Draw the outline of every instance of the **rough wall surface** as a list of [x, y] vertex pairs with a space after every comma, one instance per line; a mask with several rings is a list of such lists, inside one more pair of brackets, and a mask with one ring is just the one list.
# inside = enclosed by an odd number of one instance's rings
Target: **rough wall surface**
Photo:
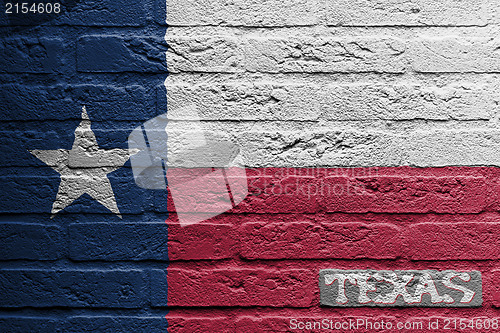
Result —
[[[409, 323], [406, 332], [443, 331], [480, 332], [483, 321], [489, 320], [488, 332], [498, 329], [500, 301], [499, 233], [500, 229], [500, 135], [499, 112], [500, 58], [497, 37], [500, 30], [499, 4], [493, 0], [404, 0], [230, 1], [159, 0], [119, 1], [66, 1], [66, 11], [57, 17], [33, 19], [0, 15], [1, 145], [0, 175], [2, 179], [0, 237], [0, 332], [270, 332], [299, 331], [300, 324], [329, 320], [340, 323], [363, 320], [364, 325], [337, 329], [343, 332], [374, 332], [367, 323]], [[241, 147], [247, 169], [249, 196], [234, 209], [202, 223], [182, 228], [177, 221], [174, 203], [164, 192], [143, 190], [134, 184], [130, 163], [106, 174], [114, 194], [114, 201], [102, 191], [90, 191], [71, 201], [65, 191], [57, 201], [62, 175], [59, 160], [44, 163], [29, 151], [58, 151], [69, 155], [80, 123], [84, 104], [99, 150], [127, 149], [127, 137], [134, 128], [167, 110], [178, 132], [189, 128], [188, 117], [178, 111], [189, 105], [196, 109], [207, 131], [222, 133]], [[319, 272], [323, 269], [392, 271], [396, 270], [477, 271], [482, 275], [482, 306], [472, 308], [376, 307], [341, 308], [320, 306]], [[53, 216], [53, 201], [68, 205]], [[91, 167], [104, 172], [113, 166], [97, 164]], [[438, 330], [428, 326], [438, 321]]]
[[[127, 138], [132, 130], [163, 111], [157, 110], [159, 91], [167, 74], [165, 59], [165, 3], [152, 1], [88, 1], [62, 1], [64, 10], [58, 15], [28, 14], [6, 15], [3, 1], [0, 13], [0, 143], [1, 147], [0, 174], [2, 187], [0, 205], [0, 332], [76, 332], [167, 332], [166, 303], [152, 306], [152, 297], [163, 290], [152, 290], [151, 278], [158, 272], [165, 272], [168, 265], [166, 213], [166, 192], [145, 191], [134, 184], [130, 162], [126, 162]], [[82, 119], [82, 106], [86, 106], [87, 119]], [[122, 164], [114, 163], [120, 154]], [[31, 6], [34, 1], [23, 1]]]
[[[320, 331], [326, 328], [341, 332], [398, 331], [397, 322], [407, 332], [441, 331], [482, 332], [481, 319], [498, 320], [498, 210], [499, 142], [498, 101], [500, 59], [498, 55], [499, 5], [496, 1], [359, 0], [305, 1], [203, 1], [167, 0], [167, 63], [169, 74], [165, 82], [168, 108], [179, 131], [187, 130], [192, 117], [179, 111], [189, 105], [197, 110], [207, 132], [224, 133], [241, 147], [247, 167], [249, 195], [240, 205], [202, 225], [177, 228], [175, 214], [170, 215], [168, 287], [169, 327], [174, 332], [232, 331], [236, 332]], [[371, 303], [366, 306], [342, 308], [325, 306], [335, 301], [320, 297], [322, 270], [353, 270], [479, 271], [482, 278], [482, 306], [459, 308], [441, 303], [442, 308], [410, 307], [400, 298], [393, 309]], [[366, 325], [336, 326], [357, 321], [393, 323], [392, 328]], [[349, 298], [362, 286], [346, 283]], [[194, 252], [184, 247], [199, 244]]]

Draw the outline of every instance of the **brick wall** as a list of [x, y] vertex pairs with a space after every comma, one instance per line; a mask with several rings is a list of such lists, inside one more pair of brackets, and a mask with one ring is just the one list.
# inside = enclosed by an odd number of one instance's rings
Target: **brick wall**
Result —
[[2, 180], [0, 236], [0, 332], [167, 332], [166, 303], [153, 305], [154, 296], [164, 290], [157, 290], [152, 280], [168, 267], [166, 212], [166, 192], [159, 193], [138, 188], [134, 183], [130, 163], [108, 175], [121, 213], [121, 219], [86, 194], [76, 200], [63, 211], [51, 218], [51, 208], [58, 191], [60, 175], [31, 154], [30, 150], [71, 149], [75, 130], [81, 120], [82, 106], [85, 105], [98, 143], [102, 149], [127, 148], [127, 138], [132, 130], [154, 116], [165, 112], [159, 108], [165, 97], [163, 82], [167, 74], [165, 59], [165, 3], [153, 1], [63, 1], [63, 11], [60, 15], [44, 16], [33, 14], [5, 15], [3, 3], [0, 18], [0, 79], [1, 147], [0, 176]]
[[[178, 228], [174, 209], [169, 217], [168, 322], [174, 332], [216, 331], [239, 332], [271, 332], [292, 331], [291, 320], [309, 321], [363, 319], [406, 323], [439, 319], [441, 331], [446, 319], [498, 318], [498, 166], [498, 113], [499, 62], [496, 37], [499, 30], [498, 2], [490, 1], [363, 1], [203, 1], [167, 0], [167, 61], [169, 72], [166, 82], [168, 107], [180, 131], [190, 116], [177, 111], [190, 104], [196, 108], [207, 131], [223, 133], [239, 144], [247, 166], [249, 196], [234, 209], [200, 225]], [[332, 308], [320, 306], [318, 271], [328, 269], [423, 270], [476, 270], [482, 272], [483, 304], [480, 308]], [[345, 332], [371, 331], [362, 328], [338, 330]], [[405, 331], [431, 331], [426, 325], [423, 330], [409, 329]], [[462, 331], [482, 331], [469, 327]]]
[[[480, 318], [497, 319], [500, 305], [499, 272], [499, 153], [498, 94], [500, 63], [497, 41], [500, 6], [494, 1], [442, 0], [226, 1], [154, 0], [135, 2], [91, 1], [66, 1], [66, 12], [45, 21], [0, 15], [1, 147], [0, 171], [4, 190], [0, 195], [0, 332], [276, 332], [290, 330], [290, 320], [382, 320], [396, 322]], [[180, 227], [172, 199], [163, 191], [142, 190], [135, 185], [129, 162], [109, 176], [122, 218], [111, 213], [86, 194], [52, 218], [51, 212], [61, 176], [28, 152], [34, 149], [70, 149], [85, 104], [101, 149], [127, 148], [127, 137], [134, 128], [169, 109], [179, 132], [186, 126], [181, 110], [188, 104], [195, 106], [207, 131], [224, 133], [241, 147], [247, 168], [249, 196], [234, 209], [195, 226]], [[483, 306], [476, 308], [330, 308], [319, 305], [318, 270], [327, 268], [394, 270], [477, 270], [483, 274]]]

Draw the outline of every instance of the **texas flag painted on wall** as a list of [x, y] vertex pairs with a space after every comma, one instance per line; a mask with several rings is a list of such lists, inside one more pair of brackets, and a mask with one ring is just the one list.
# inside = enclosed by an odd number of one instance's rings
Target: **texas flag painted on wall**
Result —
[[498, 48], [499, 5], [492, 1], [363, 0], [301, 1], [204, 1], [176, 0], [116, 3], [85, 1], [62, 2], [61, 13], [48, 12], [48, 0], [24, 14], [22, 3], [2, 12], [0, 50], [2, 146], [1, 175], [3, 182], [0, 231], [0, 329], [9, 332], [309, 332], [325, 330], [344, 332], [400, 331], [421, 332], [455, 330], [474, 332], [499, 329], [500, 182], [500, 135], [498, 118], [500, 58]]

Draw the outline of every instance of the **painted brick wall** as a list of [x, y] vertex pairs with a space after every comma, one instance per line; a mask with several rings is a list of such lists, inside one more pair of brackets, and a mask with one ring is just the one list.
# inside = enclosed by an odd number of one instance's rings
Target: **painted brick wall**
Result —
[[71, 149], [75, 129], [81, 120], [82, 106], [85, 105], [99, 146], [104, 149], [127, 148], [127, 137], [133, 129], [164, 111], [158, 109], [165, 95], [163, 81], [167, 75], [165, 57], [165, 3], [153, 1], [102, 1], [76, 0], [62, 2], [64, 6], [61, 15], [5, 15], [3, 1], [0, 16], [0, 106], [1, 120], [0, 141], [2, 154], [0, 172], [2, 187], [0, 210], [0, 332], [167, 332], [166, 301], [157, 306], [155, 296], [165, 290], [158, 290], [152, 279], [162, 272], [166, 276], [168, 261], [166, 214], [166, 191], [158, 193], [141, 189], [135, 186], [129, 162], [108, 176], [113, 187], [122, 218], [112, 214], [89, 195], [84, 195], [52, 218], [50, 213], [60, 182], [60, 175], [31, 154], [30, 150]]
[[[438, 317], [443, 325], [445, 319], [499, 318], [498, 282], [499, 256], [498, 221], [499, 149], [498, 96], [500, 59], [496, 50], [500, 21], [498, 1], [357, 0], [311, 1], [205, 1], [167, 0], [167, 60], [169, 75], [166, 81], [168, 107], [180, 132], [190, 116], [177, 111], [190, 104], [197, 108], [206, 130], [225, 134], [240, 145], [247, 167], [250, 196], [234, 209], [203, 224], [179, 228], [173, 208], [169, 220], [168, 316], [170, 330], [177, 332], [292, 332], [290, 319], [305, 321], [364, 319], [409, 323]], [[394, 270], [479, 270], [483, 276], [483, 305], [478, 308], [330, 308], [319, 305], [318, 271], [327, 268]], [[460, 331], [477, 332], [482, 330], [470, 327]], [[364, 328], [342, 332], [369, 332]]]
[[[169, 217], [169, 243], [168, 294], [158, 295], [158, 305], [167, 297], [170, 311], [167, 318], [173, 332], [220, 331], [235, 332], [262, 331], [269, 332], [290, 331], [290, 318], [308, 321], [324, 319], [343, 320], [364, 318], [397, 322], [427, 321], [430, 317], [440, 318], [442, 325], [446, 318], [498, 318], [498, 294], [499, 220], [497, 204], [498, 169], [461, 167], [453, 170], [455, 176], [445, 169], [407, 169], [379, 168], [375, 177], [355, 176], [366, 169], [345, 169], [345, 182], [372, 182], [373, 190], [360, 197], [342, 193], [332, 197], [314, 194], [300, 196], [292, 192], [278, 195], [285, 187], [290, 177], [283, 178], [281, 169], [266, 169], [269, 175], [267, 183], [262, 182], [261, 169], [248, 172], [254, 190], [242, 205], [201, 225], [179, 227], [174, 213]], [[483, 274], [483, 305], [479, 308], [419, 308], [364, 308], [336, 309], [321, 307], [319, 303], [318, 271], [325, 268], [393, 270], [397, 269], [478, 270]], [[314, 177], [300, 176], [292, 181], [298, 188], [311, 189], [311, 182], [320, 183], [328, 180], [327, 169], [316, 169], [320, 174]], [[154, 284], [163, 280], [155, 277]], [[468, 333], [481, 330], [467, 329]]]
[[[500, 225], [498, 92], [500, 65], [497, 41], [500, 20], [496, 1], [440, 0], [226, 1], [159, 0], [114, 2], [81, 0], [67, 3], [69, 12], [45, 22], [0, 16], [1, 148], [0, 171], [4, 190], [0, 195], [0, 332], [286, 332], [291, 320], [362, 318], [405, 322], [433, 318], [499, 318], [500, 298], [499, 231]], [[130, 163], [109, 177], [113, 185], [125, 189], [116, 196], [123, 219], [109, 213], [89, 197], [82, 197], [53, 219], [50, 214], [60, 176], [27, 152], [33, 149], [69, 149], [85, 104], [100, 147], [125, 149], [130, 131], [158, 114], [183, 108], [188, 102], [195, 105], [208, 131], [224, 132], [241, 146], [245, 158], [250, 195], [234, 209], [201, 224], [180, 228], [171, 198], [166, 225], [166, 194], [134, 188]], [[394, 269], [479, 270], [483, 275], [483, 306], [479, 308], [328, 308], [319, 306], [318, 274], [320, 269]], [[340, 184], [343, 191], [323, 192]], [[177, 128], [185, 126], [180, 113]]]

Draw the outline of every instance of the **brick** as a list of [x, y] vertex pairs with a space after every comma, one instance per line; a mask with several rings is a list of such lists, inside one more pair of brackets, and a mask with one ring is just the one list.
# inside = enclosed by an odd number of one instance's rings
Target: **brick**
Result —
[[235, 251], [234, 247], [238, 244], [238, 240], [233, 233], [233, 229], [232, 225], [226, 224], [207, 224], [204, 222], [201, 224], [190, 225], [181, 227], [179, 224], [169, 224], [168, 228], [169, 232], [168, 239], [168, 250], [169, 260], [173, 261], [178, 260], [205, 260], [207, 259], [214, 260], [230, 258], [234, 255]]
[[114, 316], [75, 316], [69, 318], [65, 323], [63, 331], [69, 333], [92, 332], [112, 333], [119, 332], [134, 332], [138, 333], [161, 332], [167, 332], [167, 328], [170, 326], [165, 317], [152, 317], [146, 316], [136, 317]]
[[390, 213], [478, 213], [486, 209], [491, 201], [492, 187], [487, 184], [485, 179], [481, 177], [424, 177], [384, 176], [358, 177], [354, 178], [333, 176], [325, 178], [320, 184], [317, 192], [320, 196], [322, 205], [326, 211], [331, 212], [368, 213], [366, 212]]
[[496, 269], [490, 273], [489, 278], [484, 285], [488, 287], [489, 291], [488, 295], [491, 301], [492, 306], [496, 308], [500, 308], [500, 270]]
[[51, 225], [30, 224], [22, 223], [0, 223], [0, 251], [2, 260], [28, 259], [33, 260], [53, 260], [61, 258], [65, 254], [66, 242], [63, 231], [59, 227]]
[[310, 195], [310, 191], [315, 189], [317, 181], [314, 177], [299, 177], [292, 176], [284, 178], [256, 177], [248, 177], [248, 187], [249, 195], [238, 206], [233, 209], [233, 212], [244, 213], [313, 213], [319, 210], [318, 200], [315, 195]]
[[119, 3], [112, 0], [93, 0], [89, 1], [83, 1], [79, 2], [65, 15], [58, 20], [61, 24], [65, 24], [79, 26], [114, 26], [118, 27], [133, 26], [145, 26], [147, 17], [146, 12], [146, 3], [129, 0]]
[[58, 38], [38, 38], [16, 37], [3, 38], [0, 42], [0, 73], [45, 73], [45, 74], [66, 72], [71, 70], [73, 64], [66, 51], [70, 47], [64, 43], [62, 39]]
[[417, 131], [408, 134], [402, 145], [407, 152], [407, 164], [418, 167], [437, 167], [453, 165], [463, 165], [478, 166], [483, 165], [496, 166], [500, 165], [500, 131], [487, 129], [472, 129], [470, 130], [451, 130]]
[[401, 40], [389, 38], [334, 39], [321, 37], [319, 38], [297, 38], [291, 39], [269, 38], [249, 39], [246, 44], [245, 55], [245, 66], [248, 71], [253, 72], [280, 73], [332, 73], [339, 72], [346, 73], [350, 72], [361, 73], [367, 72], [388, 73], [403, 73], [406, 67], [403, 57], [406, 47]]
[[487, 24], [490, 17], [490, 13], [494, 10], [493, 3], [486, 4], [486, 1], [462, 0], [445, 0], [438, 2], [430, 0], [414, 0], [410, 1], [396, 0], [385, 0], [382, 2], [376, 2], [368, 0], [336, 0], [334, 1], [325, 1], [326, 8], [324, 16], [328, 25], [355, 26], [474, 26], [478, 25], [482, 26]]
[[19, 270], [0, 270], [0, 307], [13, 308], [30, 306], [35, 307], [75, 307], [142, 308], [146, 300], [148, 280], [146, 272], [137, 270]]
[[[496, 103], [491, 97], [494, 87], [469, 83], [440, 87], [405, 84], [391, 85], [363, 84], [328, 85], [327, 86], [271, 83], [237, 84], [223, 82], [214, 84], [198, 84], [194, 85], [166, 84], [169, 111], [175, 111], [168, 118], [174, 120], [194, 120], [190, 116], [174, 110], [185, 108], [186, 104], [195, 105], [200, 120], [231, 120], [252, 121], [275, 120], [289, 121], [294, 120], [300, 121], [335, 120], [345, 121], [374, 120], [410, 120], [421, 119], [444, 120], [490, 120]], [[163, 91], [159, 97], [165, 99]]]
[[2, 184], [7, 187], [7, 191], [3, 191], [0, 195], [0, 211], [3, 213], [40, 213], [45, 212], [49, 213], [51, 211], [52, 203], [48, 198], [55, 198], [59, 179], [52, 178], [32, 177], [2, 177]]
[[160, 25], [166, 26], [167, 25], [166, 18], [167, 14], [166, 1], [164, 0], [155, 0], [154, 3], [154, 18], [156, 23]]
[[215, 36], [204, 36], [200, 35], [195, 38], [175, 36], [167, 36], [168, 49], [166, 54], [169, 73], [194, 72], [223, 73], [242, 72], [242, 63], [244, 55], [241, 46], [242, 42], [235, 38]]
[[[40, 126], [34, 126], [33, 123], [28, 122], [24, 125], [21, 121], [17, 123], [19, 129], [27, 129], [24, 131], [0, 132], [0, 134], [9, 133], [22, 137], [23, 133], [28, 132], [30, 140], [35, 140], [41, 137], [53, 136], [54, 138], [46, 140], [47, 146], [34, 146], [36, 147], [27, 146], [26, 148], [30, 150], [57, 149], [66, 149], [70, 150], [74, 141], [74, 133], [81, 119], [69, 121], [49, 121], [39, 122]], [[124, 149], [128, 148], [127, 139], [133, 127], [136, 123], [141, 125], [141, 122], [124, 121], [115, 123], [103, 122], [92, 122], [91, 128], [95, 135], [100, 148], [105, 149], [113, 149], [117, 148]], [[27, 139], [22, 143], [27, 143]]]
[[[297, 269], [285, 270], [244, 269], [236, 268], [191, 270], [187, 269], [168, 269], [168, 306], [202, 307], [213, 306], [224, 306], [239, 307], [258, 306], [281, 307], [310, 307], [313, 301], [313, 293], [315, 282], [312, 275], [309, 271]], [[152, 306], [167, 306], [166, 279], [162, 278], [166, 272], [156, 270], [152, 275]]]
[[154, 307], [166, 307], [171, 304], [168, 303], [168, 296], [172, 289], [169, 285], [170, 281], [170, 273], [172, 269], [165, 270], [152, 270], [150, 273], [150, 305]]
[[[74, 139], [74, 132], [81, 120], [74, 120], [62, 121], [52, 120], [54, 121], [26, 122], [16, 122], [6, 126], [13, 128], [15, 130], [0, 131], [0, 144], [2, 145], [5, 156], [0, 161], [0, 166], [17, 166], [21, 167], [34, 166], [47, 166], [29, 152], [33, 150], [53, 150], [62, 149], [71, 150]], [[107, 150], [118, 148], [127, 149], [127, 140], [131, 131], [128, 127], [133, 124], [129, 122], [125, 123], [121, 122], [113, 124], [106, 122], [92, 122], [91, 128], [95, 135], [100, 148]], [[31, 176], [36, 176], [36, 174], [27, 174]], [[140, 121], [136, 123], [140, 126]]]
[[246, 223], [240, 229], [241, 255], [247, 259], [358, 259], [362, 258], [385, 259], [395, 259], [400, 255], [401, 237], [398, 228], [389, 224], [338, 223], [284, 222], [269, 221], [264, 223]]
[[277, 130], [246, 131], [239, 134], [236, 140], [245, 159], [245, 165], [250, 168], [267, 167], [293, 167], [298, 168], [324, 166], [330, 166], [335, 167], [340, 166], [347, 167], [393, 165], [399, 165], [406, 152], [401, 149], [400, 139], [388, 133], [374, 131], [334, 130], [325, 130], [321, 129], [311, 130]]
[[499, 232], [500, 228], [500, 224], [496, 223], [421, 223], [410, 226], [405, 236], [407, 247], [408, 257], [412, 260], [496, 260], [500, 254], [500, 249], [497, 245], [500, 240]]
[[167, 62], [170, 73], [189, 72], [221, 72], [225, 73], [240, 72], [244, 69], [251, 72], [266, 72], [270, 73], [291, 72], [313, 73], [318, 72], [376, 72], [401, 73], [406, 69], [402, 56], [406, 47], [403, 42], [397, 39], [380, 39], [370, 38], [348, 39], [314, 38], [289, 39], [277, 38], [255, 38], [239, 39], [232, 37], [210, 36], [185, 37], [173, 36], [167, 38], [169, 49], [167, 53]]
[[90, 118], [94, 121], [118, 120], [147, 120], [156, 115], [155, 104], [156, 95], [149, 95], [147, 90], [143, 87], [138, 85], [122, 86], [107, 84], [108, 85], [89, 84], [41, 86], [35, 85], [8, 84], [0, 86], [2, 93], [0, 97], [0, 110], [3, 115], [3, 120], [54, 120], [81, 119], [81, 107], [85, 104]]
[[95, 72], [114, 73], [127, 72], [150, 73], [166, 73], [165, 54], [166, 47], [165, 42], [161, 39], [142, 36], [121, 37], [117, 36], [101, 35], [93, 35], [91, 36], [84, 36], [78, 39], [77, 54], [77, 70], [81, 72]]
[[481, 38], [463, 38], [437, 37], [435, 38], [422, 38], [412, 41], [409, 51], [409, 56], [411, 60], [411, 64], [415, 71], [426, 73], [500, 73], [500, 55], [497, 51], [498, 45], [493, 39]]
[[[191, 170], [180, 168], [174, 168], [170, 167], [167, 171], [168, 191], [171, 195], [167, 200], [167, 208], [171, 211], [177, 212], [176, 217], [181, 226], [196, 223], [207, 220], [233, 208], [237, 204], [243, 200], [247, 194], [247, 182], [245, 176], [245, 168], [235, 168], [237, 167], [224, 169], [200, 168], [195, 167]], [[237, 174], [237, 177], [230, 177], [231, 174]], [[227, 183], [230, 186], [231, 192], [229, 192]], [[233, 201], [232, 202], [230, 194], [232, 194]]]
[[[166, 85], [169, 110], [183, 109], [186, 104], [195, 105], [200, 120], [236, 120], [253, 121], [276, 120], [317, 120], [320, 112], [318, 100], [318, 87], [296, 86], [287, 86], [272, 84], [247, 84], [243, 83], [233, 84], [221, 84], [208, 85]], [[168, 119], [177, 120], [188, 120], [194, 118], [180, 112], [174, 112]]]
[[69, 248], [70, 258], [74, 260], [104, 260], [108, 261], [121, 260], [168, 260], [168, 248], [167, 244], [168, 236], [168, 226], [164, 223], [78, 223], [69, 225]]
[[[50, 175], [49, 176], [27, 177], [0, 177], [2, 183], [9, 188], [1, 194], [0, 209], [1, 213], [50, 213], [60, 184], [60, 176]], [[122, 214], [136, 214], [144, 212], [146, 210], [153, 210], [147, 204], [149, 198], [152, 194], [138, 187], [132, 181], [131, 169], [123, 169], [124, 174], [120, 177], [107, 176], [111, 183], [117, 204]], [[111, 212], [97, 201], [85, 193], [63, 210], [67, 213], [86, 213], [111, 214]]]
[[56, 328], [60, 325], [60, 320], [54, 318], [46, 317], [35, 317], [13, 316], [3, 317], [3, 315], [0, 319], [0, 331], [4, 332], [15, 333], [22, 333], [29, 332], [36, 333], [57, 332]]
[[406, 84], [388, 85], [366, 84], [357, 84], [326, 87], [318, 87], [318, 108], [322, 110], [321, 119], [350, 121], [369, 120], [413, 120], [420, 119], [443, 120], [476, 120], [481, 119], [486, 120], [491, 119], [495, 101], [490, 98], [495, 88], [480, 84], [462, 83], [441, 87]]
[[319, 1], [303, 1], [289, 0], [281, 1], [273, 0], [264, 2], [256, 0], [252, 0], [243, 2], [228, 2], [220, 0], [212, 1], [205, 0], [201, 1], [189, 0], [190, 1], [174, 0], [167, 0], [167, 23], [171, 26], [188, 26], [211, 25], [243, 26], [264, 27], [299, 26], [307, 26], [317, 24], [319, 16]]
[[[75, 139], [69, 137], [69, 133], [74, 132], [74, 126], [73, 131], [65, 126], [60, 126], [61, 134], [53, 130], [45, 132], [46, 131], [40, 131], [36, 128], [23, 130], [21, 128], [11, 131], [6, 131], [0, 132], [0, 143], [2, 146], [2, 150], [5, 155], [0, 161], [0, 166], [40, 166], [40, 161], [31, 154], [30, 155], [29, 149], [35, 149], [38, 147], [46, 147], [55, 141], [63, 140], [66, 138], [69, 145]], [[59, 148], [63, 148], [59, 143]], [[71, 149], [70, 145], [67, 149]], [[66, 133], [63, 132], [67, 129]]]

